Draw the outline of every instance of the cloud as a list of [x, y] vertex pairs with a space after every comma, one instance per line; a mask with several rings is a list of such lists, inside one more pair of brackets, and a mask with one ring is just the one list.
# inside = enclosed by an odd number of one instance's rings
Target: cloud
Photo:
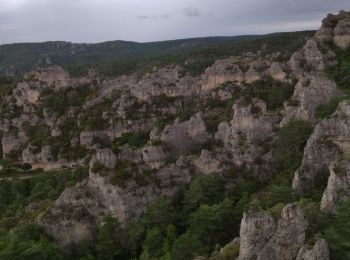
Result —
[[198, 8], [196, 7], [187, 7], [189, 8], [184, 8], [183, 10], [183, 14], [187, 17], [192, 18], [201, 17], [202, 15]]
[[151, 15], [153, 16], [145, 15], [141, 15], [137, 16], [137, 19], [140, 20], [162, 20], [160, 19], [166, 20], [171, 18], [171, 15], [169, 14], [164, 14], [160, 15]]
[[342, 9], [350, 10], [350, 0], [295, 0], [291, 1], [271, 0], [173, 0], [46, 0], [0, 0], [0, 44], [18, 42], [36, 42], [52, 40], [60, 40], [76, 42], [98, 42], [112, 40], [126, 40], [142, 42], [209, 36], [225, 36], [247, 34], [261, 34], [279, 31], [289, 31], [311, 29], [317, 29], [327, 13], [335, 13]]

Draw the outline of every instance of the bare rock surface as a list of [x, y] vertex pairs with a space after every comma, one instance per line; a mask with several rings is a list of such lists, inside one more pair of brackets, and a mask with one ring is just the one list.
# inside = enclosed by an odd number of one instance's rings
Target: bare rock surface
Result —
[[[311, 257], [315, 255], [305, 248], [305, 235], [308, 224], [306, 219], [301, 209], [295, 204], [288, 204], [283, 209], [280, 217], [276, 222], [274, 219], [269, 213], [260, 211], [249, 211], [244, 214], [241, 224], [240, 237], [240, 252], [239, 259], [244, 260], [253, 260], [257, 259], [262, 260], [290, 260], [299, 259], [306, 256]], [[328, 246], [321, 241], [315, 246], [315, 250], [319, 248], [323, 250], [322, 252], [316, 252], [325, 257], [319, 259], [329, 259], [328, 253]]]
[[304, 152], [302, 163], [299, 169], [296, 171], [293, 182], [293, 188], [301, 195], [310, 193], [316, 182], [329, 174], [329, 166], [334, 162], [338, 160], [343, 153], [347, 154], [350, 150], [349, 138], [350, 130], [350, 101], [343, 101], [339, 106], [337, 110], [330, 118], [322, 120], [315, 128], [313, 133], [307, 142]]

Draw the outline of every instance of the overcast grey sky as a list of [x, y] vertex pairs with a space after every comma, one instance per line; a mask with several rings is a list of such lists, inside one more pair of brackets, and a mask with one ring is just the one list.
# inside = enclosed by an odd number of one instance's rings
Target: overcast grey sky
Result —
[[261, 34], [280, 31], [289, 31], [309, 29], [317, 29], [322, 19], [327, 13], [350, 9], [350, 0], [0, 0], [0, 44], [18, 42], [33, 42], [57, 40], [62, 40], [76, 42], [98, 42], [112, 40], [153, 41], [205, 36], [226, 36], [246, 34]]

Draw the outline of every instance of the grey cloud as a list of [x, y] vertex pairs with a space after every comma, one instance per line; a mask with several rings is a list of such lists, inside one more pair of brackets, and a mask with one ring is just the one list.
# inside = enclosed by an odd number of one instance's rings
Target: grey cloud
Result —
[[326, 13], [335, 13], [342, 9], [350, 10], [350, 0], [295, 0], [291, 1], [269, 0], [163, 0], [55, 0], [0, 0], [0, 43], [25, 42], [34, 42], [52, 40], [61, 40], [77, 42], [98, 42], [110, 40], [153, 41], [206, 36], [222, 36], [246, 34], [261, 34], [279, 31], [289, 31], [311, 29], [317, 29]]
[[153, 16], [145, 15], [141, 15], [137, 16], [137, 19], [142, 20], [157, 20], [162, 19], [166, 20], [171, 18], [171, 15], [167, 14], [162, 14], [164, 15], [151, 15]]
[[183, 11], [184, 15], [191, 18], [197, 17], [201, 17], [202, 15], [198, 8], [196, 7], [187, 7], [189, 8], [184, 8]]

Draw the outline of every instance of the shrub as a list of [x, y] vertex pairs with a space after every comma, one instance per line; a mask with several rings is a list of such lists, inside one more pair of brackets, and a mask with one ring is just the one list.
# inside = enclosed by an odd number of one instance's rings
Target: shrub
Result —
[[123, 145], [127, 144], [132, 147], [138, 148], [143, 146], [148, 142], [149, 138], [149, 132], [147, 131], [138, 131], [140, 132], [130, 133], [123, 133], [121, 137], [117, 138], [114, 142], [112, 146], [112, 150], [115, 152], [118, 152], [119, 147], [123, 146]]
[[308, 122], [300, 120], [291, 120], [278, 131], [277, 138], [273, 144], [273, 155], [277, 160], [282, 168], [282, 169], [294, 171], [299, 165], [303, 155], [303, 149], [308, 139], [311, 134], [313, 129], [312, 125]]
[[336, 110], [340, 102], [344, 100], [346, 98], [334, 97], [328, 103], [323, 105], [319, 105], [316, 109], [315, 116], [320, 119], [326, 118], [327, 117], [333, 114]]

